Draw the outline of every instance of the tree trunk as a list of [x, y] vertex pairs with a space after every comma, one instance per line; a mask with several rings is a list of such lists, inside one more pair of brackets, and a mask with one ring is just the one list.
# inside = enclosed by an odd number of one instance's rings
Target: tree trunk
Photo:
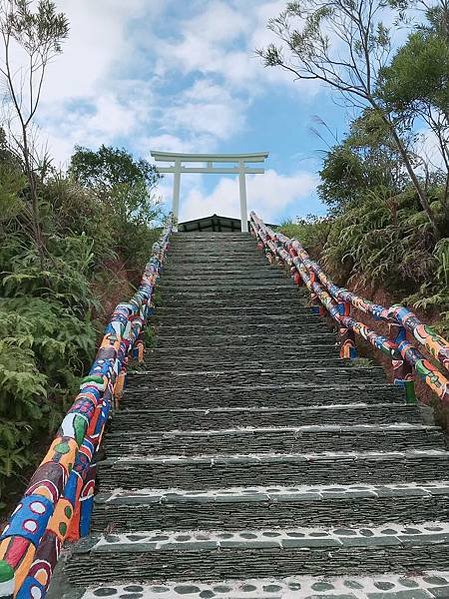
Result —
[[39, 203], [35, 178], [30, 159], [30, 151], [28, 146], [27, 131], [24, 127], [22, 132], [23, 138], [23, 152], [25, 169], [30, 188], [32, 208], [32, 221], [34, 237], [38, 252], [41, 269], [44, 270], [45, 262], [45, 252], [40, 217]]
[[387, 116], [381, 110], [382, 117], [384, 121], [388, 126], [403, 160], [407, 171], [414, 187], [418, 195], [421, 204], [428, 217], [430, 223], [436, 240], [441, 239], [441, 234], [434, 214], [428, 200], [426, 192], [423, 189], [415, 173], [411, 163], [406, 149], [393, 124]]

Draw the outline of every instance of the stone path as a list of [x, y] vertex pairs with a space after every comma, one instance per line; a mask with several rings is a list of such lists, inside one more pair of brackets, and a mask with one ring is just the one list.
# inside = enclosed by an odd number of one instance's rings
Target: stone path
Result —
[[91, 536], [80, 542], [64, 557], [49, 594], [50, 599], [94, 599], [101, 597], [137, 599], [184, 598], [421, 599], [449, 596], [449, 456], [441, 430], [423, 418], [421, 408], [405, 404], [400, 390], [386, 383], [381, 368], [351, 365], [339, 360], [333, 331], [307, 308], [307, 300], [280, 269], [269, 266], [248, 234], [174, 234], [172, 250], [160, 287], [161, 302], [156, 315], [157, 346], [146, 354], [145, 369], [130, 375], [121, 411], [115, 415], [106, 438]]

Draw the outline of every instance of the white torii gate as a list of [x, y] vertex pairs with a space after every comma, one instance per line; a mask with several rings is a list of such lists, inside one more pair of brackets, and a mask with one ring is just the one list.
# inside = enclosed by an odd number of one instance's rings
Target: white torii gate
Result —
[[[264, 163], [268, 156], [268, 152], [247, 154], [188, 154], [151, 151], [152, 156], [156, 162], [162, 162], [171, 163], [172, 166], [158, 167], [158, 171], [162, 174], [174, 174], [173, 195], [173, 213], [177, 222], [179, 214], [181, 174], [235, 174], [239, 176], [241, 227], [242, 232], [248, 232], [248, 220], [246, 178], [246, 174], [261, 174], [265, 172], [264, 168], [247, 166], [248, 163]], [[182, 163], [204, 163], [205, 166], [197, 167], [185, 167]], [[214, 163], [235, 164], [231, 167], [225, 167], [220, 165], [214, 166]]]

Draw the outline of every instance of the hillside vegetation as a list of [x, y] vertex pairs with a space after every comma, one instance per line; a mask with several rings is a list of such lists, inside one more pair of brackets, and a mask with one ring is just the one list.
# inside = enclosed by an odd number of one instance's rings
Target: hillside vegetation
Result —
[[[152, 167], [143, 161], [137, 162], [123, 150], [102, 147], [97, 153], [78, 148], [73, 157], [68, 175], [49, 170], [36, 176], [40, 207], [40, 221], [45, 250], [42, 263], [33, 237], [30, 233], [27, 209], [29, 189], [20, 164], [2, 143], [0, 164], [0, 271], [2, 275], [0, 306], [1, 337], [0, 342], [0, 493], [6, 484], [38, 461], [47, 445], [49, 436], [60, 423], [62, 414], [72, 401], [82, 376], [91, 363], [102, 327], [116, 303], [130, 295], [158, 233], [151, 226], [159, 211], [150, 194], [157, 177]], [[114, 180], [100, 176], [110, 169], [114, 172]]]

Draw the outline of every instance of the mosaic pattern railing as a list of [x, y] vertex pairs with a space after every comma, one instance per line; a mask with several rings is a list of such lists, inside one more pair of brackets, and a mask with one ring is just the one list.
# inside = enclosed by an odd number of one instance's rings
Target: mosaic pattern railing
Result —
[[[270, 261], [277, 261], [290, 267], [292, 277], [297, 285], [305, 284], [311, 293], [312, 304], [317, 312], [324, 313], [326, 310], [339, 326], [341, 348], [340, 355], [345, 358], [357, 358], [355, 335], [359, 335], [391, 359], [392, 363], [395, 383], [404, 387], [408, 401], [416, 401], [414, 389], [415, 373], [429, 386], [442, 402], [449, 403], [449, 383], [447, 372], [449, 368], [449, 343], [435, 332], [431, 327], [421, 322], [416, 315], [404, 306], [397, 305], [387, 308], [360, 297], [353, 293], [334, 284], [317, 262], [313, 261], [298, 240], [289, 238], [272, 230], [252, 211], [250, 218], [251, 232], [259, 241], [259, 245], [266, 253]], [[378, 333], [353, 317], [351, 313], [351, 308], [356, 308], [363, 313], [369, 315], [376, 321], [383, 321], [389, 325], [389, 337]], [[411, 337], [421, 346], [422, 351], [411, 342]], [[432, 361], [427, 358], [423, 351], [427, 353]]]
[[168, 247], [174, 220], [170, 217], [159, 242], [153, 245], [153, 254], [146, 267], [138, 290], [129, 302], [119, 304], [114, 311], [89, 374], [82, 381], [79, 394], [65, 417], [47, 454], [33, 476], [25, 493], [0, 537], [0, 599], [41, 599], [45, 596], [64, 541], [77, 539], [88, 534], [93, 503], [96, 468], [96, 456], [111, 409], [117, 405], [123, 390], [128, 360], [130, 355], [143, 359], [143, 328], [152, 311], [152, 298]]

